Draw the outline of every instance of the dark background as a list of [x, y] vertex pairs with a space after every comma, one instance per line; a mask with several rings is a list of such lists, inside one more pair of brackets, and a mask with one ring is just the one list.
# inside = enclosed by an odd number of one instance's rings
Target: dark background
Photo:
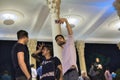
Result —
[[[0, 74], [1, 76], [3, 72], [7, 70], [9, 73], [9, 74], [13, 76], [12, 73], [13, 75], [13, 69], [11, 55], [11, 50], [13, 46], [16, 42], [17, 41], [1, 41], [0, 39]], [[13, 80], [13, 79], [12, 78], [12, 80]]]
[[104, 67], [109, 67], [109, 68], [111, 72], [115, 72], [119, 67], [120, 69], [120, 51], [117, 46], [116, 44], [87, 44], [89, 43], [85, 44], [85, 55], [86, 61], [87, 69], [89, 72], [90, 65], [95, 62], [95, 58], [97, 57], [101, 59], [100, 60], [102, 64], [104, 69], [106, 68]]
[[[110, 68], [110, 71], [116, 71], [119, 67], [120, 69], [120, 52], [116, 44], [94, 44], [86, 43], [85, 46], [85, 56], [87, 69], [89, 72], [89, 70], [91, 63], [95, 62], [95, 58], [98, 57], [99, 57], [104, 67], [107, 66], [111, 67]], [[12, 75], [13, 69], [11, 58], [11, 50], [13, 46], [16, 42], [17, 41], [11, 41], [5, 40], [7, 41], [0, 40], [0, 75], [2, 75], [3, 71], [7, 70], [8, 72], [9, 70], [9, 74]], [[52, 45], [52, 42], [45, 42], [43, 43], [48, 44]], [[78, 66], [79, 64], [79, 60], [77, 60]], [[38, 44], [40, 43], [42, 42], [38, 42]], [[38, 65], [39, 67], [39, 64]]]

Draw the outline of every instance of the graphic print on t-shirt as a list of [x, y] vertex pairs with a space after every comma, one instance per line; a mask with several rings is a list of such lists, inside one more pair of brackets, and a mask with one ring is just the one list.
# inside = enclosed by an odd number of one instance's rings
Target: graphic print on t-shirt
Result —
[[53, 58], [52, 58], [48, 60], [44, 60], [42, 63], [42, 73], [41, 80], [55, 80], [55, 70], [57, 66], [61, 64], [60, 60], [56, 57], [55, 57]]

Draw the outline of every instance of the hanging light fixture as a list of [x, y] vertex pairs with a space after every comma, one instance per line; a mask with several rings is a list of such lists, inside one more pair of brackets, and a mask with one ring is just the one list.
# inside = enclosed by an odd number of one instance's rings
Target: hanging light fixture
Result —
[[18, 22], [22, 19], [23, 19], [24, 15], [21, 13], [17, 11], [13, 10], [4, 10], [0, 11], [0, 22], [1, 20], [2, 24], [7, 25], [12, 25]]
[[[67, 18], [69, 23], [70, 23], [71, 27], [74, 28], [80, 26], [83, 22], [84, 18], [82, 16], [73, 14], [69, 14], [67, 15], [62, 16], [66, 18]], [[65, 27], [67, 25], [64, 24], [61, 26]]]
[[18, 17], [16, 16], [18, 15], [7, 13], [6, 13], [1, 16], [3, 19], [3, 23], [6, 25], [10, 25], [14, 24]]

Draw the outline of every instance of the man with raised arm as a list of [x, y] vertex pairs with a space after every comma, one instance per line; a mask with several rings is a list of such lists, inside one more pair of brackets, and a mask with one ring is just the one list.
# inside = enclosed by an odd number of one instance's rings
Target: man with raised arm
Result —
[[58, 34], [55, 38], [56, 41], [58, 45], [62, 48], [63, 48], [62, 53], [62, 63], [64, 78], [64, 80], [78, 80], [78, 70], [76, 62], [76, 51], [74, 43], [73, 34], [73, 32], [69, 23], [67, 19], [65, 18], [60, 18], [60, 19], [55, 21], [56, 23], [61, 24], [65, 23], [66, 25], [66, 26], [68, 33], [67, 40], [65, 40], [64, 36], [60, 34]]

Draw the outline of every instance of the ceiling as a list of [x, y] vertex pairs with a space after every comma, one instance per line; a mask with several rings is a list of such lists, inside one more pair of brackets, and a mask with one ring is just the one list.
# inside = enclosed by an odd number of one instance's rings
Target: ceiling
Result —
[[[83, 40], [88, 43], [118, 43], [120, 40], [120, 31], [118, 30], [120, 27], [118, 24], [118, 23], [120, 24], [119, 20], [119, 18], [112, 4], [114, 0], [61, 0], [61, 11], [60, 15], [61, 17], [66, 15], [69, 16], [77, 16], [81, 18], [82, 19], [74, 28], [73, 26], [74, 37], [75, 35], [75, 40]], [[52, 41], [52, 37], [51, 24], [50, 22], [51, 20], [48, 7], [46, 1], [47, 0], [0, 0], [0, 13], [5, 12], [15, 11], [22, 15], [22, 18], [21, 18], [12, 25], [5, 25], [1, 19], [0, 22], [0, 40], [16, 40], [16, 32], [21, 29], [23, 30], [27, 30], [29, 33], [30, 38], [39, 40], [40, 41]], [[63, 26], [62, 29], [63, 35], [67, 35], [66, 30]]]

